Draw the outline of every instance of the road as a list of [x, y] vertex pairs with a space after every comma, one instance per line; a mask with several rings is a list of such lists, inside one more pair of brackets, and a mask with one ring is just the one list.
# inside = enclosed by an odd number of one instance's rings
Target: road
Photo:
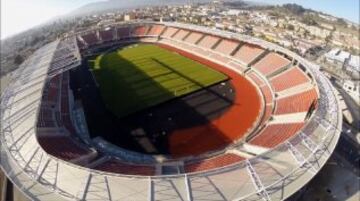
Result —
[[314, 177], [306, 187], [298, 200], [299, 201], [359, 201], [359, 195], [360, 197], [359, 188], [360, 181], [358, 176], [356, 175], [342, 164], [337, 157], [333, 155], [318, 174]]
[[350, 170], [355, 174], [359, 176], [360, 176], [359, 172], [360, 152], [360, 145], [355, 142], [355, 141], [351, 139], [344, 133], [341, 134], [341, 135], [334, 153], [335, 157], [335, 159], [345, 167]]
[[350, 95], [346, 93], [344, 89], [336, 82], [333, 81], [332, 83], [335, 88], [339, 91], [345, 102], [353, 118], [353, 122], [351, 126], [356, 129], [359, 130], [360, 126], [360, 112], [359, 107], [357, 104]]
[[359, 107], [356, 102], [352, 99], [350, 95], [347, 94], [337, 82], [333, 81], [332, 83], [334, 87], [338, 90], [348, 108], [348, 111], [351, 113], [353, 120], [352, 124], [348, 124], [348, 123], [344, 121], [341, 136], [335, 151], [335, 155], [339, 156], [339, 162], [341, 161], [340, 158], [348, 164], [355, 174], [359, 175], [360, 150], [360, 145], [356, 138], [359, 132], [360, 124], [360, 114]]

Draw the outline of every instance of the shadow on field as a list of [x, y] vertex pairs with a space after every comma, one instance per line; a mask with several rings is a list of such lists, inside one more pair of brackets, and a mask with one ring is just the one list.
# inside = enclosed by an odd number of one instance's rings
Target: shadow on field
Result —
[[[113, 68], [104, 68], [91, 72], [86, 59], [82, 66], [71, 71], [71, 85], [76, 99], [82, 101], [91, 137], [101, 136], [108, 141], [123, 148], [144, 153], [155, 154], [169, 154], [175, 156], [182, 156], [190, 154], [199, 154], [212, 150], [222, 148], [232, 141], [222, 132], [212, 125], [211, 121], [219, 117], [230, 108], [235, 98], [235, 92], [229, 81], [221, 82], [178, 98], [170, 91], [156, 82], [133, 63], [119, 56], [116, 60], [117, 66]], [[168, 69], [170, 74], [176, 74], [198, 86], [201, 84], [179, 72], [162, 62], [153, 58], [153, 61]], [[126, 73], [126, 79], [119, 79], [118, 73]], [[98, 80], [102, 80], [102, 84], [98, 87], [94, 75]], [[142, 88], [141, 92], [134, 90], [134, 86]], [[117, 117], [114, 113], [121, 113], [126, 115]], [[126, 104], [130, 103], [139, 102], [143, 105]], [[101, 97], [104, 93], [107, 97]], [[112, 101], [109, 106], [109, 100]], [[126, 70], [122, 69], [126, 66]]]

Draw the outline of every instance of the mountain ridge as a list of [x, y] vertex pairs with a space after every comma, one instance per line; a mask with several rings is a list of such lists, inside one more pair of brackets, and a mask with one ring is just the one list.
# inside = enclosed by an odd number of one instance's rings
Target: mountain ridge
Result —
[[[121, 0], [108, 0], [106, 1], [102, 1], [90, 3], [78, 8], [67, 14], [69, 16], [74, 16], [88, 14], [104, 11], [109, 10], [110, 10], [133, 9], [142, 6], [150, 6], [165, 5], [163, 4], [170, 5], [180, 5], [189, 2], [189, 0], [145, 0], [147, 1], [141, 0], [133, 0], [129, 1]], [[212, 0], [196, 0], [196, 3], [202, 3], [209, 2]]]

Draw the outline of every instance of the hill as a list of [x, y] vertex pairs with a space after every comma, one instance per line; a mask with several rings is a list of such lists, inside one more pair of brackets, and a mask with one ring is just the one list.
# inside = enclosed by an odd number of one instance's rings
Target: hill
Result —
[[[76, 16], [99, 12], [109, 10], [114, 10], [131, 9], [136, 8], [142, 6], [147, 6], [168, 5], [180, 5], [189, 2], [188, 0], [133, 0], [129, 1], [121, 0], [107, 0], [109, 1], [104, 1], [92, 3], [88, 4], [77, 9], [70, 13], [68, 14], [71, 15]], [[197, 0], [196, 3], [202, 3], [209, 2], [212, 0]]]

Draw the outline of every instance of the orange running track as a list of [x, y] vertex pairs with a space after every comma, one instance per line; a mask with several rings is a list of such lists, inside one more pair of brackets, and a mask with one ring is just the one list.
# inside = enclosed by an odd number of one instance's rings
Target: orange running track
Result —
[[230, 79], [235, 91], [235, 99], [233, 105], [222, 115], [206, 124], [185, 129], [177, 130], [171, 133], [169, 139], [169, 148], [170, 152], [173, 157], [180, 157], [190, 155], [198, 155], [210, 151], [224, 148], [231, 143], [243, 137], [249, 130], [253, 128], [261, 109], [261, 101], [258, 93], [254, 85], [245, 78], [232, 70], [208, 60], [197, 56], [185, 51], [163, 44], [156, 44], [161, 47], [177, 53], [210, 67], [227, 75]]

